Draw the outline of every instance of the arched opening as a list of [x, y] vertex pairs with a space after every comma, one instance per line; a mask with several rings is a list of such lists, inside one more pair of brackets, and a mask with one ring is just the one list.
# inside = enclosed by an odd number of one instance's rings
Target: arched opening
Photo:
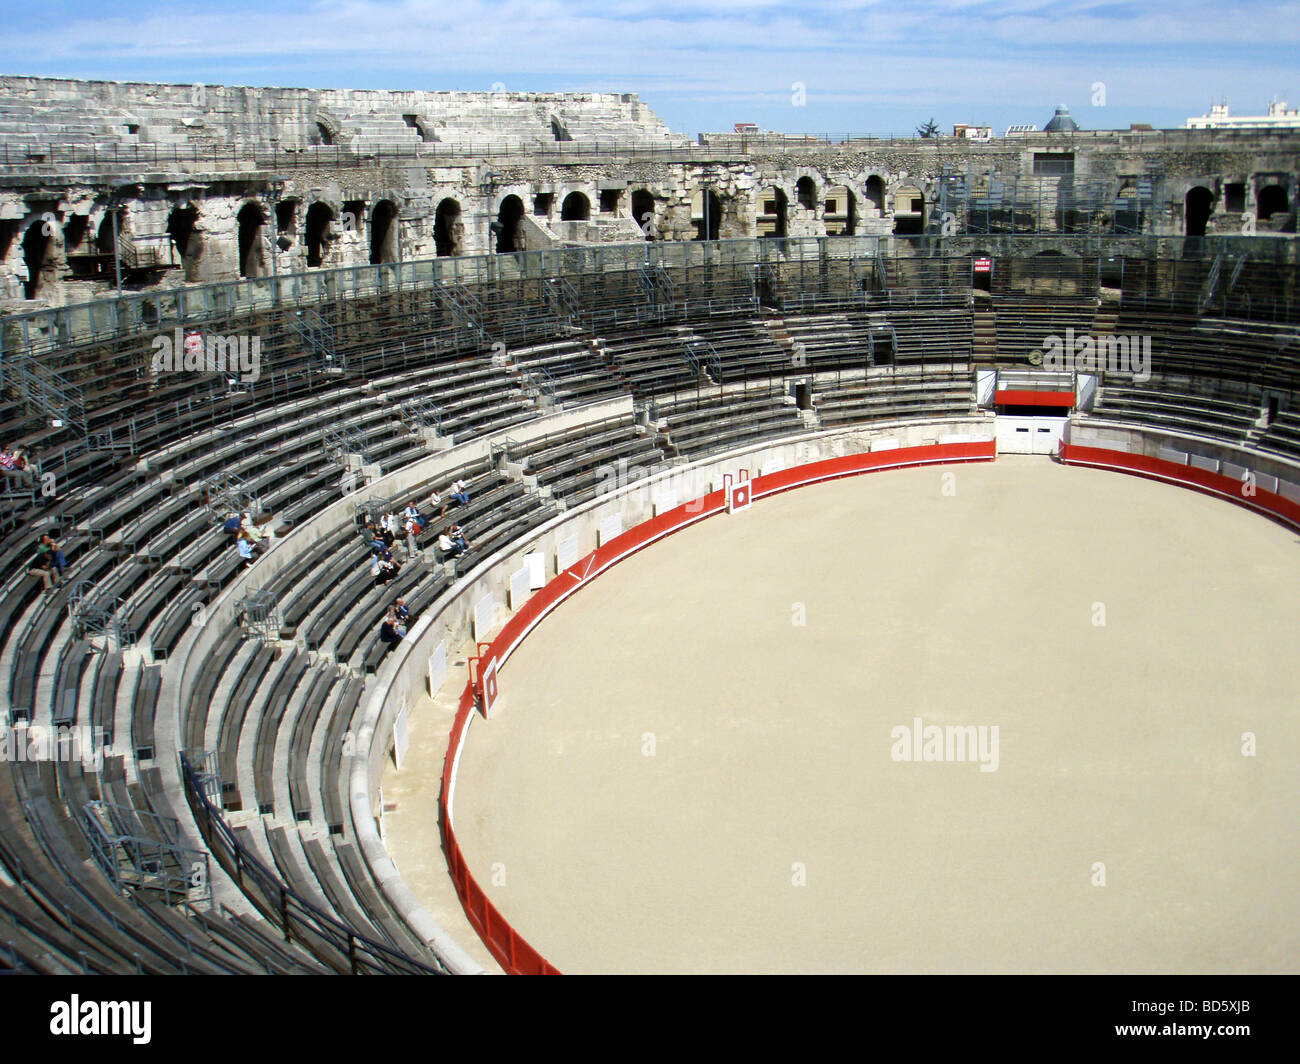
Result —
[[817, 204], [817, 193], [816, 184], [810, 176], [802, 176], [796, 183], [795, 189], [798, 205], [806, 210], [815, 211]]
[[873, 175], [868, 178], [865, 189], [868, 206], [878, 212], [883, 214], [885, 201], [884, 181], [879, 176]]
[[692, 194], [692, 221], [695, 231], [695, 240], [717, 240], [719, 236], [722, 208], [720, 197], [710, 189], [706, 191], [697, 191]]
[[299, 202], [295, 197], [280, 201], [276, 206], [276, 244], [280, 251], [287, 251], [292, 247], [296, 237], [296, 231], [297, 213]]
[[497, 253], [510, 253], [522, 250], [523, 244], [523, 236], [521, 230], [522, 220], [525, 210], [522, 198], [513, 194], [504, 198], [498, 211], [497, 228]]
[[1214, 197], [1210, 190], [1202, 186], [1197, 186], [1188, 191], [1185, 200], [1185, 235], [1192, 237], [1205, 236], [1208, 220], [1211, 215]]
[[98, 254], [116, 258], [117, 248], [125, 216], [124, 208], [118, 207], [106, 211], [96, 231], [95, 242], [95, 249]]
[[923, 192], [913, 187], [904, 187], [894, 192], [894, 233], [900, 235], [911, 235], [923, 233], [925, 204]]
[[1268, 221], [1273, 215], [1280, 214], [1285, 215], [1289, 214], [1289, 200], [1286, 189], [1280, 185], [1274, 184], [1263, 187], [1259, 190], [1257, 198], [1257, 220], [1262, 221]]
[[463, 234], [463, 225], [461, 221], [461, 206], [457, 200], [447, 197], [438, 203], [435, 213], [434, 235], [436, 256], [448, 256], [458, 254]]
[[581, 192], [575, 191], [567, 195], [561, 205], [561, 221], [585, 221], [589, 219], [590, 213], [590, 203], [587, 197]]
[[774, 186], [763, 190], [759, 193], [758, 206], [756, 214], [756, 229], [758, 237], [771, 237], [784, 238], [786, 234], [788, 200], [783, 190]]
[[851, 190], [845, 185], [830, 186], [826, 191], [823, 215], [827, 235], [853, 235], [856, 231], [856, 198]]
[[239, 211], [236, 217], [238, 233], [239, 263], [239, 274], [243, 277], [260, 277], [266, 275], [266, 268], [263, 233], [267, 218], [264, 208], [259, 203], [247, 202]]
[[27, 279], [24, 283], [25, 299], [35, 299], [45, 283], [44, 272], [52, 250], [52, 226], [48, 219], [38, 218], [28, 226], [22, 242], [23, 259], [27, 269]]
[[550, 118], [550, 125], [553, 138], [556, 141], [570, 141], [573, 140], [565, 125], [557, 115]]
[[315, 201], [308, 209], [305, 221], [305, 238], [307, 249], [307, 267], [320, 267], [329, 250], [331, 239], [330, 229], [335, 217], [333, 209], [323, 202]]
[[[166, 221], [166, 232], [172, 240], [172, 245], [175, 249], [175, 256], [184, 264], [196, 257], [191, 250], [190, 243], [195, 241], [194, 230], [199, 221], [199, 207], [176, 207]], [[187, 281], [193, 279], [186, 276]]]
[[647, 240], [656, 240], [657, 232], [655, 221], [655, 204], [653, 195], [643, 188], [632, 192], [631, 199], [631, 207], [633, 216]]
[[378, 264], [396, 261], [398, 257], [397, 226], [396, 221], [397, 209], [390, 200], [380, 200], [372, 209], [370, 219], [370, 264]]

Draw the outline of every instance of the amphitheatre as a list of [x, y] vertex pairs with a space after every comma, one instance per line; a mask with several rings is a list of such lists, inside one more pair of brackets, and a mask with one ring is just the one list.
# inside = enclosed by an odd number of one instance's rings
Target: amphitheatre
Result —
[[[311, 90], [0, 76], [0, 442], [27, 454], [27, 475], [0, 480], [0, 969], [57, 973], [1005, 972], [1297, 972], [1296, 822], [1300, 489], [1300, 303], [1296, 233], [1300, 132], [1281, 129], [1086, 130], [837, 140], [759, 132], [677, 135], [634, 94]], [[414, 500], [426, 522], [396, 577], [377, 584], [361, 529]], [[1141, 363], [1058, 361], [1063, 336], [1145, 353]], [[30, 565], [46, 532], [67, 563], [49, 590]], [[225, 522], [246, 512], [265, 547], [246, 565]], [[378, 639], [385, 612], [401, 596], [412, 616], [400, 642]], [[472, 548], [454, 556], [436, 541], [456, 523]], [[460, 480], [468, 501], [432, 507]], [[947, 746], [926, 747], [925, 727], [947, 729]]]

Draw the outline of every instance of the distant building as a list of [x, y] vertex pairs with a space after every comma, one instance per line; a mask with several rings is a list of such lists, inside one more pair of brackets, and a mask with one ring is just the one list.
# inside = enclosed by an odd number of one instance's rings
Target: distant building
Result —
[[1275, 100], [1269, 103], [1268, 115], [1248, 116], [1230, 116], [1228, 103], [1212, 105], [1209, 115], [1187, 118], [1184, 128], [1193, 129], [1214, 129], [1218, 128], [1259, 129], [1279, 128], [1292, 129], [1300, 128], [1300, 109], [1289, 109], [1285, 101]]
[[993, 131], [991, 126], [981, 125], [974, 125], [961, 123], [953, 125], [953, 136], [961, 138], [979, 141], [989, 141], [993, 139]]
[[747, 122], [736, 122], [734, 125], [734, 132], [740, 134], [751, 134], [759, 132], [759, 128], [756, 124]]
[[1071, 116], [1067, 106], [1063, 104], [1056, 108], [1054, 115], [1048, 122], [1044, 128], [1044, 132], [1073, 132], [1078, 130], [1079, 126]]

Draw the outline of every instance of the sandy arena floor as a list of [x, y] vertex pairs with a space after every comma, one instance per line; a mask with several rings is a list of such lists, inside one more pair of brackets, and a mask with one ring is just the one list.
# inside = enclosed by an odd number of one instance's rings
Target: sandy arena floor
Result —
[[[564, 972], [1300, 972], [1300, 539], [1277, 524], [1216, 499], [1127, 475], [1058, 466], [1047, 459], [1004, 457], [994, 464], [884, 472], [793, 491], [674, 535], [604, 574], [544, 622], [501, 671], [502, 707], [493, 721], [474, 720], [461, 763], [454, 812], [459, 839], [478, 880], [517, 930]], [[435, 894], [410, 878], [441, 865], [436, 832], [428, 831], [442, 759], [403, 774], [388, 841], [414, 890]], [[996, 771], [981, 771], [978, 760], [901, 761], [894, 729], [971, 724], [998, 738]], [[1255, 735], [1257, 756], [1242, 756], [1245, 732]]]

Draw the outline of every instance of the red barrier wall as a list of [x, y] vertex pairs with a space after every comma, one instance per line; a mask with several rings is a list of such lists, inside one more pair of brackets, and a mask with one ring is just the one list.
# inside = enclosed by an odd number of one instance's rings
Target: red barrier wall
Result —
[[[511, 617], [480, 657], [461, 696], [444, 761], [440, 806], [441, 821], [448, 866], [468, 919], [507, 974], [560, 974], [507, 923], [471, 875], [456, 841], [450, 814], [459, 755], [479, 695], [478, 678], [490, 660], [502, 665], [531, 629], [584, 584], [651, 543], [725, 510], [725, 493], [718, 490], [638, 524], [587, 555], [546, 584]], [[901, 448], [829, 459], [754, 478], [754, 500], [812, 483], [891, 468], [970, 461], [992, 461], [996, 455], [994, 441]]]
[[1233, 477], [1156, 457], [1105, 448], [1083, 446], [1063, 443], [1060, 452], [1064, 463], [1110, 469], [1177, 484], [1220, 497], [1282, 521], [1292, 527], [1300, 530], [1300, 505], [1284, 496], [1255, 487], [1253, 495], [1245, 495], [1243, 482]]

